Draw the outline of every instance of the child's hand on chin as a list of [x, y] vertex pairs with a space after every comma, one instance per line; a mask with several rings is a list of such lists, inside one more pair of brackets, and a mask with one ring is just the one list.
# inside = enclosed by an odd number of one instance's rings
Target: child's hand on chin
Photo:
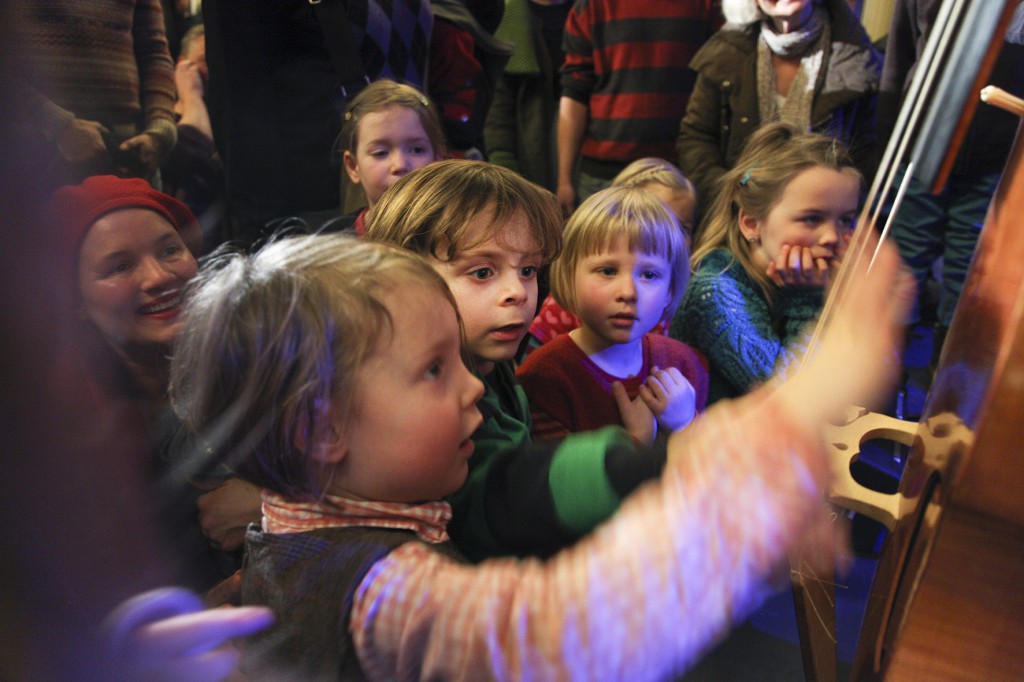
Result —
[[778, 287], [795, 286], [827, 288], [831, 280], [834, 267], [838, 266], [839, 260], [835, 257], [830, 258], [816, 257], [812, 254], [812, 247], [804, 247], [786, 244], [782, 246], [776, 259], [769, 263], [766, 274]]
[[693, 419], [696, 413], [696, 392], [693, 386], [682, 374], [678, 368], [673, 367], [665, 370], [655, 367], [639, 390], [639, 395], [657, 419], [658, 425], [670, 433], [686, 427]]

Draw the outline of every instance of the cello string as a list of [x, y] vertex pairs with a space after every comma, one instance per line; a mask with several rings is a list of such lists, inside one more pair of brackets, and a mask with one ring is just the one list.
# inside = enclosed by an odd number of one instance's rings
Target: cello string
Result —
[[[869, 248], [883, 204], [882, 198], [889, 194], [900, 166], [915, 135], [929, 96], [936, 88], [936, 79], [948, 57], [959, 21], [965, 11], [967, 0], [945, 0], [940, 6], [933, 29], [927, 41], [899, 112], [895, 126], [879, 167], [881, 171], [876, 174], [845, 255], [808, 344], [808, 348], [815, 348], [836, 309], [853, 288], [850, 279], [857, 263], [871, 250], [872, 263], [883, 240], [877, 240], [874, 250]], [[906, 172], [897, 199], [901, 202], [910, 174]], [[889, 223], [900, 206], [894, 201], [890, 214]], [[917, 158], [912, 158], [907, 165], [914, 166]]]
[[903, 197], [909, 185], [912, 178], [915, 166], [915, 160], [910, 160], [907, 165], [906, 170], [902, 179], [885, 225], [879, 237], [878, 242], [873, 252], [871, 260], [868, 267], [869, 274], [882, 246], [886, 239], [901, 205]]
[[866, 202], [866, 206], [874, 206], [873, 220], [876, 224], [881, 210], [912, 140], [917, 134], [922, 115], [937, 87], [936, 81], [944, 66], [948, 63], [953, 42], [966, 10], [967, 0], [946, 0], [940, 6], [933, 29], [927, 41], [903, 100], [894, 130], [879, 166], [885, 173], [876, 173], [871, 191]]

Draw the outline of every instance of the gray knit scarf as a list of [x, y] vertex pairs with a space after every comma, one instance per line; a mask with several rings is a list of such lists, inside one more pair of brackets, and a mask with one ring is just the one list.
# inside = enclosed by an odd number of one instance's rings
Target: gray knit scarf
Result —
[[[815, 88], [830, 41], [829, 13], [817, 4], [808, 22], [798, 30], [787, 34], [775, 33], [769, 20], [762, 20], [757, 56], [757, 75], [759, 110], [762, 123], [781, 120], [804, 130], [809, 130]], [[783, 57], [800, 57], [800, 67], [780, 109], [772, 58], [773, 54]]]

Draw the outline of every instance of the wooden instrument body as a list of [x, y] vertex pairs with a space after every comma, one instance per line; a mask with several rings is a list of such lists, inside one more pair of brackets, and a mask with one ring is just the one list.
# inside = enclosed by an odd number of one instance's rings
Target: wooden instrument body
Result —
[[1024, 679], [1024, 464], [1024, 164], [1024, 136], [1019, 133], [987, 218], [944, 349], [898, 492], [905, 513], [898, 521], [881, 558], [867, 608], [854, 674], [855, 679]]
[[[836, 460], [837, 484], [830, 492], [830, 502], [874, 517], [890, 530], [869, 595], [853, 671], [853, 679], [945, 679], [1024, 680], [1024, 542], [1024, 318], [1024, 135], [1019, 131], [986, 220], [921, 420], [917, 425], [852, 409], [846, 423], [829, 427], [829, 438]], [[832, 585], [822, 575], [809, 580], [794, 566], [794, 588], [807, 680], [836, 678]], [[877, 436], [912, 445], [897, 494], [885, 495], [866, 490], [852, 479], [849, 469], [861, 443]], [[1019, 0], [987, 4], [974, 2], [966, 16], [978, 25], [960, 26], [970, 37], [993, 36], [988, 52], [975, 51], [971, 61], [982, 61], [976, 78], [965, 77], [956, 64], [944, 73], [946, 91], [956, 84], [984, 83]], [[841, 287], [834, 287], [815, 335], [826, 325], [830, 305], [856, 288], [840, 274]], [[955, 157], [958, 144], [941, 145], [930, 127], [916, 135]], [[909, 123], [921, 105], [907, 101], [900, 117]], [[962, 0], [946, 0], [943, 10], [962, 11]], [[956, 139], [969, 123], [969, 111], [958, 122]], [[862, 217], [861, 227], [873, 227], [875, 220]], [[936, 29], [934, 44], [943, 43]], [[885, 159], [896, 149], [893, 140]]]

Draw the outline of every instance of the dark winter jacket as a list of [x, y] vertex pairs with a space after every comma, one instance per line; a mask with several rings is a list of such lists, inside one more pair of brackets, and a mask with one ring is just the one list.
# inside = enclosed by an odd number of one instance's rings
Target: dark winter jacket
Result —
[[[697, 185], [703, 205], [708, 205], [718, 178], [735, 163], [747, 139], [760, 124], [756, 69], [757, 47], [760, 23], [743, 25], [727, 24], [706, 43], [690, 64], [699, 74], [681, 125], [677, 143], [680, 168]], [[877, 160], [877, 136], [875, 124], [875, 111], [882, 58], [845, 0], [826, 0], [825, 6], [831, 17], [831, 41], [816, 83], [812, 114], [812, 129], [835, 137], [847, 144], [859, 168], [869, 179]]]

